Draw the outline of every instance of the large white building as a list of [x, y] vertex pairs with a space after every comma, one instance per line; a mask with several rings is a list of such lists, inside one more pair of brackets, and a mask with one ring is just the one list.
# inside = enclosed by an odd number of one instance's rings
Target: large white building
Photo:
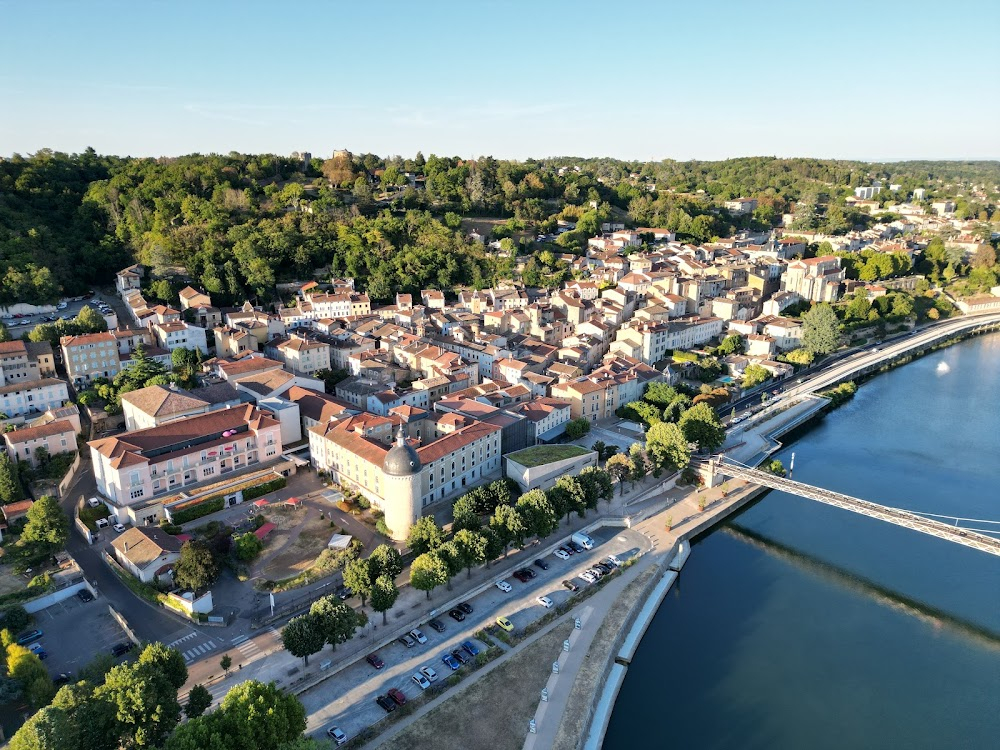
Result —
[[781, 290], [788, 292], [794, 292], [804, 299], [816, 302], [834, 302], [839, 299], [841, 286], [846, 277], [846, 271], [841, 268], [840, 258], [836, 256], [821, 256], [815, 258], [796, 260], [789, 263], [781, 277]]
[[[421, 418], [403, 424], [400, 416], [385, 417], [365, 413], [316, 425], [308, 429], [312, 463], [317, 470], [327, 472], [336, 483], [360, 492], [385, 513], [385, 521], [395, 540], [406, 539], [412, 525], [429, 504], [462, 494], [492, 476], [497, 476], [500, 469], [501, 427], [465, 418], [455, 414], [435, 415], [424, 413]], [[411, 407], [403, 407], [403, 413], [412, 414]], [[421, 438], [413, 438], [418, 430]]]
[[69, 400], [67, 384], [63, 381], [53, 378], [43, 378], [32, 381], [17, 381], [4, 386], [0, 386], [0, 410], [9, 417], [31, 414], [61, 407]]
[[94, 379], [100, 377], [113, 379], [120, 369], [119, 347], [114, 332], [103, 332], [74, 336], [64, 336], [59, 340], [63, 355], [63, 363], [69, 378], [74, 384], [86, 387]]

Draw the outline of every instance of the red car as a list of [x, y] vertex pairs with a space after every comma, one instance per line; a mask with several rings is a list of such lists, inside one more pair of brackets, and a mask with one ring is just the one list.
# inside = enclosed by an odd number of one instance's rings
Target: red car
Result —
[[392, 688], [387, 691], [388, 696], [398, 705], [401, 706], [406, 703], [406, 698], [402, 691], [396, 688]]
[[366, 658], [367, 662], [372, 665], [376, 669], [380, 669], [384, 667], [384, 663], [382, 659], [375, 653], [370, 653]]

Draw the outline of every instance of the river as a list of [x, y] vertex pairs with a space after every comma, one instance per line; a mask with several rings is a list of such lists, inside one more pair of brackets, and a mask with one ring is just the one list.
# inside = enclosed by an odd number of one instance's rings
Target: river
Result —
[[[608, 750], [643, 748], [754, 748], [780, 750], [839, 748], [1000, 748], [1000, 558], [879, 521], [773, 491], [726, 524], [698, 541], [678, 582], [656, 614], [626, 675], [604, 742]], [[795, 451], [794, 479], [901, 508], [1000, 521], [1000, 334], [970, 339], [862, 384], [853, 400], [797, 436], [778, 456], [787, 467]]]

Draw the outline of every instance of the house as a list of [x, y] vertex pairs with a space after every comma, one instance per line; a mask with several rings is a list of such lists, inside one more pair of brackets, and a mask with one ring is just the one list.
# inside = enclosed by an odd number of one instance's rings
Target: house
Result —
[[758, 208], [758, 201], [753, 198], [739, 198], [732, 200], [728, 200], [724, 202], [724, 206], [733, 216], [740, 216], [753, 213]]
[[102, 332], [73, 336], [63, 336], [60, 340], [64, 366], [71, 381], [77, 386], [86, 387], [96, 378], [101, 377], [111, 380], [120, 371], [120, 363], [118, 343], [114, 333], [110, 332]]
[[265, 348], [265, 355], [283, 363], [286, 369], [297, 375], [314, 375], [317, 371], [330, 369], [331, 361], [331, 347], [323, 341], [315, 340], [297, 334], [293, 334], [285, 338], [278, 338], [268, 342]]
[[53, 378], [42, 378], [37, 380], [23, 382], [17, 381], [0, 387], [0, 410], [9, 417], [27, 415], [60, 407], [69, 400], [67, 382]]
[[6, 528], [10, 528], [16, 523], [26, 518], [28, 512], [34, 504], [33, 500], [27, 499], [0, 506], [0, 511], [3, 515]]
[[179, 348], [198, 350], [204, 355], [208, 355], [208, 348], [205, 329], [182, 321], [173, 321], [161, 323], [153, 323], [151, 329], [161, 347], [169, 351]]
[[821, 256], [815, 258], [796, 260], [789, 263], [781, 277], [781, 290], [795, 293], [804, 299], [816, 302], [835, 302], [840, 296], [840, 287], [846, 277], [846, 272], [841, 266], [841, 259], [836, 256]]
[[38, 465], [38, 451], [43, 448], [50, 456], [77, 451], [76, 435], [77, 431], [71, 420], [59, 419], [34, 427], [28, 427], [4, 433], [7, 452], [11, 459], [25, 462], [35, 469]]
[[196, 397], [189, 392], [174, 386], [165, 386], [155, 385], [121, 394], [121, 403], [127, 431], [146, 429], [170, 421], [207, 412], [210, 407], [209, 402]]
[[178, 538], [156, 527], [130, 527], [111, 541], [114, 555], [119, 564], [143, 583], [154, 584], [159, 576], [167, 574], [173, 564], [179, 560], [182, 543]]
[[38, 380], [40, 374], [38, 364], [34, 358], [30, 356], [26, 342], [17, 340], [0, 343], [0, 385], [5, 385], [27, 381]]

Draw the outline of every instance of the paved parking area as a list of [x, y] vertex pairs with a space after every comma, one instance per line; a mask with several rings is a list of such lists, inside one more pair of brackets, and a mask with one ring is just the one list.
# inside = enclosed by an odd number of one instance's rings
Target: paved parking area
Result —
[[[590, 535], [597, 542], [593, 550], [562, 560], [550, 554], [541, 559], [549, 565], [548, 571], [532, 564], [539, 554], [533, 554], [531, 545], [506, 563], [499, 561], [493, 565], [506, 569], [515, 557], [521, 561], [518, 567], [531, 567], [537, 576], [524, 584], [511, 577], [504, 578], [513, 586], [509, 594], [493, 586], [468, 600], [475, 610], [461, 623], [448, 616], [447, 611], [431, 610], [426, 619], [435, 617], [445, 625], [446, 631], [440, 634], [422, 624], [421, 628], [429, 643], [409, 648], [395, 643], [378, 651], [385, 664], [383, 670], [375, 670], [364, 659], [344, 669], [335, 677], [300, 695], [308, 717], [307, 731], [321, 738], [327, 726], [335, 724], [352, 736], [383, 718], [386, 714], [375, 702], [375, 697], [394, 687], [400, 689], [410, 698], [420, 690], [411, 680], [411, 675], [426, 664], [438, 673], [439, 681], [447, 678], [452, 672], [441, 660], [444, 653], [456, 649], [475, 632], [493, 623], [499, 615], [507, 616], [518, 630], [548, 611], [535, 601], [538, 596], [549, 596], [556, 605], [571, 597], [572, 593], [562, 586], [562, 580], [572, 579], [581, 589], [590, 585], [576, 576], [604, 557], [615, 553], [623, 562], [650, 546], [649, 540], [637, 531], [605, 527]], [[381, 616], [375, 613], [362, 638], [381, 626]], [[389, 628], [393, 619], [411, 618], [412, 613], [403, 610], [389, 613]], [[553, 536], [544, 542], [546, 549], [557, 537]], [[327, 658], [321, 653], [310, 660]]]
[[64, 672], [75, 673], [90, 662], [98, 653], [108, 653], [115, 644], [129, 640], [124, 632], [109, 612], [107, 602], [102, 596], [84, 604], [76, 595], [34, 614], [35, 627], [44, 632], [40, 642], [49, 656], [44, 663], [52, 675]]

